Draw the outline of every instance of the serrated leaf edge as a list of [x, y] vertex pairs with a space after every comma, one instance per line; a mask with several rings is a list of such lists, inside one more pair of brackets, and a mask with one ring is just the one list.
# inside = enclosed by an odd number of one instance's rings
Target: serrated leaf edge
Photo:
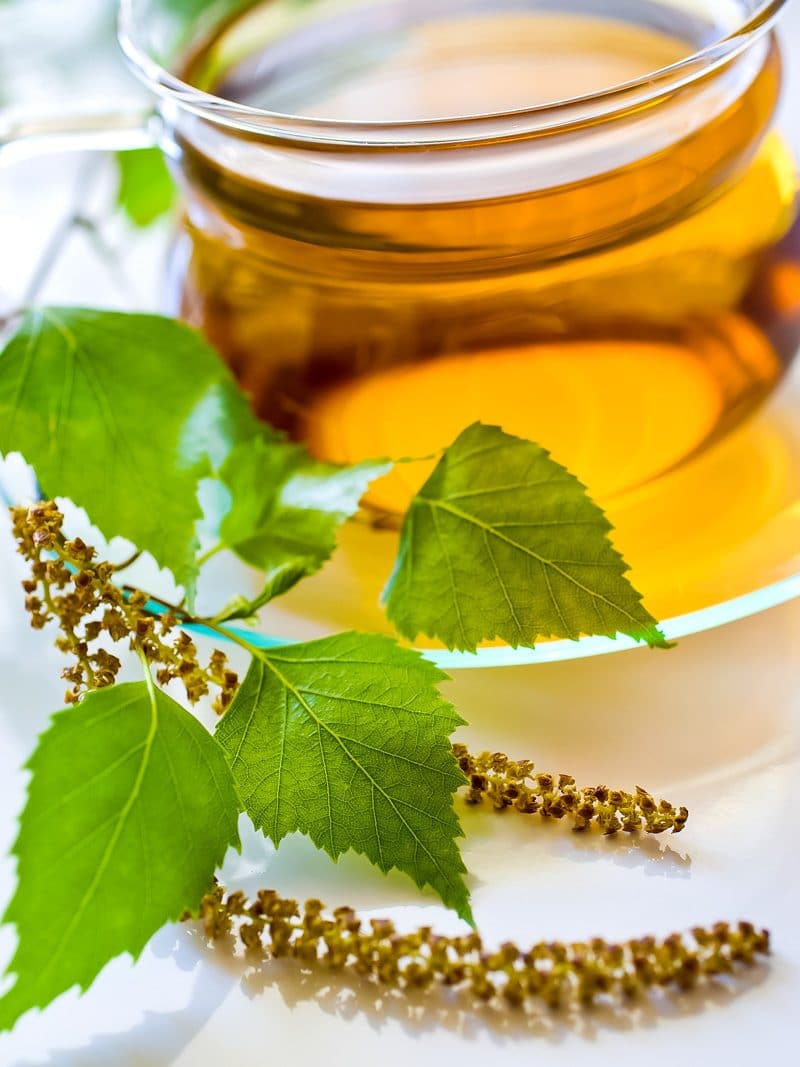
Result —
[[[319, 718], [297, 688], [269, 660], [280, 659], [280, 651], [272, 653], [259, 649], [253, 651], [254, 658], [270, 669], [280, 684], [294, 696], [305, 712], [343, 748], [348, 758], [380, 793], [395, 812], [412, 837], [426, 853], [437, 869], [444, 875], [436, 859], [408, 825], [389, 796], [350, 752], [335, 733]], [[436, 689], [443, 715], [449, 715], [453, 722], [452, 731], [465, 724], [452, 703], [438, 693], [438, 683], [450, 680], [448, 675], [429, 661], [417, 650], [404, 648], [388, 635], [362, 634], [356, 631], [345, 631], [336, 637], [368, 637], [416, 658], [430, 676], [431, 683]], [[352, 845], [337, 852], [322, 845], [322, 849], [336, 863], [340, 857], [350, 852], [363, 856], [385, 876], [393, 869], [410, 878], [419, 889], [429, 888], [438, 896], [436, 889], [426, 879], [419, 879], [413, 874], [393, 864], [383, 867], [371, 860], [365, 850]], [[466, 896], [465, 906], [461, 907], [443, 900], [445, 906], [453, 908], [461, 918], [474, 927], [475, 923], [469, 899], [469, 891], [461, 876], [469, 873], [458, 852], [458, 867], [453, 878], [444, 879], [456, 890], [462, 889]], [[286, 835], [279, 836], [251, 818], [253, 825], [278, 847]], [[454, 798], [460, 782], [465, 780], [453, 755], [453, 788], [449, 794]], [[465, 834], [460, 820], [454, 810], [455, 820], [454, 839], [464, 838]], [[306, 832], [298, 830], [291, 832], [310, 837]], [[308, 647], [318, 642], [311, 641], [302, 643]], [[232, 763], [238, 753], [231, 757]]]
[[[427, 505], [434, 514], [437, 507], [484, 530], [484, 535], [490, 534], [532, 557], [544, 568], [552, 566], [559, 575], [579, 588], [593, 599], [597, 599], [631, 619], [640, 631], [622, 635], [653, 648], [670, 649], [675, 644], [668, 641], [660, 629], [656, 620], [643, 605], [644, 598], [632, 584], [628, 583], [651, 622], [649, 626], [639, 623], [627, 610], [587, 588], [571, 575], [557, 567], [552, 562], [512, 540], [497, 533], [494, 528], [472, 516], [439, 500], [424, 497], [424, 491], [438, 471], [438, 466], [412, 500], [406, 515], [401, 536], [401, 548], [392, 571], [381, 593], [381, 602], [385, 607], [387, 616], [403, 637], [413, 641], [421, 634], [431, 639], [442, 640], [448, 650], [476, 654], [479, 646], [464, 639], [462, 644], [448, 643], [434, 628], [406, 626], [405, 621], [399, 618], [391, 599], [394, 584], [402, 566], [406, 536], [412, 530], [416, 509], [421, 505]], [[450, 447], [454, 447], [466, 434], [477, 428], [502, 433], [507, 440], [495, 448], [501, 448], [514, 441], [537, 447], [548, 461], [563, 474], [569, 476], [586, 495], [589, 501], [597, 510], [597, 526], [602, 532], [606, 546], [621, 564], [620, 577], [631, 573], [630, 567], [609, 536], [615, 529], [603, 510], [592, 498], [586, 485], [564, 465], [553, 459], [550, 451], [537, 443], [507, 432], [501, 426], [475, 421], [461, 432]], [[566, 638], [556, 634], [538, 634], [540, 640], [565, 639], [576, 643], [590, 636], [603, 636], [616, 641], [622, 632], [608, 630], [603, 633], [583, 634]], [[495, 631], [485, 634], [483, 641], [488, 642], [500, 639], [511, 648], [536, 648], [536, 642], [529, 645], [509, 640]], [[446, 449], [440, 463], [447, 461], [449, 449]], [[470, 453], [459, 460], [472, 459], [474, 454]], [[454, 592], [454, 603], [458, 603]]]
[[[71, 921], [65, 928], [59, 945], [48, 961], [47, 968], [36, 976], [35, 988], [39, 987], [42, 975], [48, 974], [61, 954], [72, 930], [85, 912], [109, 862], [116, 844], [139, 794], [149, 763], [158, 728], [159, 716], [157, 704], [158, 694], [148, 670], [149, 681], [126, 683], [127, 687], [145, 685], [151, 709], [150, 727], [144, 745], [144, 751], [131, 794], [117, 817], [117, 825], [94, 877]], [[12, 998], [19, 983], [19, 973], [14, 970], [16, 952], [4, 971], [4, 976], [17, 975], [17, 980], [0, 997], [0, 1033], [13, 1027], [17, 1018], [35, 1009], [44, 1010], [52, 1001], [31, 1003], [4, 1027], [2, 1009], [5, 1001]], [[59, 993], [57, 999], [76, 987], [84, 994], [111, 960], [127, 955], [135, 964], [146, 946], [146, 942], [139, 950], [128, 949], [111, 958], [87, 984], [77, 981]], [[75, 708], [64, 708], [51, 715], [49, 725], [39, 735], [39, 742], [50, 732], [60, 717], [80, 713], [79, 705]], [[17, 926], [13, 916], [20, 891], [18, 887], [0, 920], [0, 925]], [[219, 868], [229, 848], [241, 850], [241, 841], [238, 832], [215, 859], [215, 867]], [[23, 831], [21, 824], [18, 833], [9, 854], [19, 858]], [[38, 744], [24, 765], [25, 770], [35, 771]], [[187, 909], [181, 904], [164, 923], [178, 921]], [[232, 777], [232, 786], [239, 802], [239, 811], [243, 810], [235, 781]], [[199, 901], [190, 912], [196, 916], [201, 906]], [[189, 712], [174, 701], [180, 711], [191, 717]], [[26, 792], [26, 804], [32, 782], [33, 776]], [[215, 742], [214, 735], [208, 734], [210, 742]], [[19, 818], [20, 825], [25, 812], [24, 808]], [[121, 709], [115, 707], [114, 714]]]

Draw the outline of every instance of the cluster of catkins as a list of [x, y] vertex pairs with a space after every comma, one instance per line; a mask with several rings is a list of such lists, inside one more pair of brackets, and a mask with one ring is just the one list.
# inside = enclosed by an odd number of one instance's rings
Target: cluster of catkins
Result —
[[[769, 934], [743, 922], [733, 926], [723, 923], [659, 940], [649, 937], [614, 945], [598, 938], [584, 943], [541, 942], [524, 951], [509, 942], [489, 952], [476, 932], [454, 937], [439, 936], [427, 927], [401, 935], [389, 920], [362, 921], [350, 907], [338, 908], [326, 917], [321, 901], [308, 900], [301, 912], [296, 901], [265, 890], [250, 902], [242, 892], [227, 893], [218, 885], [202, 899], [199, 913], [206, 935], [214, 942], [235, 932], [246, 951], [259, 957], [289, 957], [339, 970], [346, 969], [396, 989], [427, 989], [433, 985], [461, 989], [479, 1001], [518, 1006], [535, 998], [554, 1008], [568, 1003], [589, 1004], [599, 997], [629, 998], [655, 987], [691, 988], [702, 979], [732, 972], [736, 964], [751, 965], [769, 950]], [[161, 686], [179, 678], [192, 704], [216, 687], [215, 710], [222, 715], [235, 695], [239, 681], [222, 652], [214, 650], [206, 667], [200, 664], [195, 643], [181, 626], [193, 619], [180, 607], [154, 612], [147, 594], [116, 584], [120, 567], [96, 560], [96, 552], [79, 538], [67, 540], [62, 533], [63, 515], [52, 501], [10, 509], [19, 552], [30, 562], [31, 577], [23, 582], [32, 625], [38, 629], [55, 620], [61, 632], [56, 645], [75, 660], [62, 674], [71, 685], [65, 699], [75, 704], [87, 690], [113, 685], [122, 666], [118, 657], [97, 643], [104, 637], [126, 643], [154, 667]], [[497, 811], [508, 809], [555, 819], [569, 818], [577, 831], [596, 826], [604, 833], [682, 831], [688, 818], [688, 809], [656, 800], [641, 787], [630, 793], [601, 786], [578, 788], [572, 775], [536, 772], [532, 761], [514, 761], [501, 753], [471, 754], [464, 745], [454, 744], [453, 752], [465, 777], [465, 799], [474, 805], [487, 800]]]

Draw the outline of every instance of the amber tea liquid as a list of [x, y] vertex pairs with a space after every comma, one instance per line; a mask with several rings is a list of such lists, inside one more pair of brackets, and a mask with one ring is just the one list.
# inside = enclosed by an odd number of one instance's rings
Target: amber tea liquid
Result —
[[[607, 502], [685, 461], [752, 411], [776, 385], [800, 344], [800, 249], [795, 162], [782, 138], [769, 130], [780, 92], [780, 58], [774, 43], [767, 46], [743, 86], [707, 119], [637, 153], [609, 148], [582, 178], [533, 183], [509, 193], [488, 158], [468, 197], [439, 177], [442, 156], [431, 150], [393, 180], [391, 149], [348, 187], [347, 160], [320, 152], [315, 187], [285, 168], [253, 165], [244, 134], [219, 159], [184, 142], [182, 164], [192, 184], [181, 251], [183, 312], [221, 349], [264, 417], [301, 439], [321, 458], [347, 463], [374, 456], [423, 456], [437, 450], [476, 418], [540, 442], [587, 483], [596, 497]], [[414, 20], [415, 3], [372, 5], [372, 21], [353, 3], [334, 4], [328, 20], [310, 19], [274, 44], [275, 5], [265, 4], [234, 22], [190, 59], [187, 79], [226, 98], [290, 115], [383, 123], [452, 118], [545, 105], [625, 83], [683, 59], [721, 35], [720, 28], [688, 14], [641, 1], [635, 23], [575, 10], [543, 10], [536, 4], [428, 3], [426, 20]], [[369, 501], [378, 508], [401, 511], [430, 468], [406, 464], [374, 488]], [[589, 122], [573, 138], [597, 137]]]

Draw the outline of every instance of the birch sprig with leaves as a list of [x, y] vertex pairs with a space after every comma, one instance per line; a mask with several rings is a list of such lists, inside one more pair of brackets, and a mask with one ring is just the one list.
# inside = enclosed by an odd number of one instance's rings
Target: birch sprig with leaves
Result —
[[[23, 588], [32, 626], [57, 629], [56, 644], [67, 654], [65, 710], [57, 711], [27, 765], [32, 776], [16, 842], [17, 890], [4, 916], [19, 941], [9, 969], [16, 981], [0, 1001], [0, 1029], [76, 985], [85, 990], [109, 960], [127, 951], [135, 958], [160, 926], [203, 908], [227, 850], [238, 848], [237, 819], [242, 812], [277, 846], [289, 833], [303, 833], [334, 859], [352, 849], [381, 871], [400, 870], [419, 887], [429, 887], [467, 923], [474, 923], [455, 796], [551, 818], [570, 818], [577, 830], [599, 825], [605, 833], [682, 831], [688, 813], [644, 792], [577, 787], [568, 775], [535, 774], [531, 763], [453, 746], [453, 732], [464, 723], [441, 690], [447, 678], [423, 654], [385, 635], [351, 632], [266, 650], [244, 630], [231, 627], [322, 567], [335, 549], [338, 527], [355, 513], [371, 482], [390, 468], [385, 456], [349, 469], [321, 463], [256, 420], [223, 362], [196, 333], [167, 318], [68, 308], [44, 308], [27, 313], [0, 357], [0, 452], [22, 454], [47, 499], [23, 502], [12, 511], [14, 536], [30, 571]], [[540, 638], [622, 633], [655, 647], [666, 643], [612, 544], [609, 524], [579, 481], [537, 445], [477, 424], [454, 441], [409, 509], [386, 594], [389, 616], [407, 639], [423, 632], [467, 653], [491, 638], [533, 647]], [[105, 539], [121, 535], [172, 573], [184, 597], [171, 605], [125, 582], [128, 560], [112, 563], [68, 529], [58, 497], [78, 505]], [[208, 559], [230, 551], [261, 574], [256, 595], [234, 589], [202, 616], [195, 609], [195, 589]], [[201, 482], [211, 480], [228, 500], [210, 547], [201, 552], [197, 534]], [[163, 688], [177, 681], [190, 706], [212, 693], [220, 721], [212, 734]], [[233, 643], [248, 655], [249, 666], [241, 682], [226, 660]], [[141, 681], [118, 683], [125, 651], [139, 661]], [[200, 656], [194, 634], [199, 628], [218, 639], [209, 657]]]

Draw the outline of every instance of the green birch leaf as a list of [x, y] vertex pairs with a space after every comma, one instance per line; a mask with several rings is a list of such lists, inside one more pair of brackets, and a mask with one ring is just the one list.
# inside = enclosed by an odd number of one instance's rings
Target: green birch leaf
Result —
[[117, 195], [117, 205], [134, 225], [142, 228], [147, 227], [171, 211], [176, 201], [177, 190], [162, 153], [158, 148], [141, 149], [119, 152], [116, 157], [119, 176], [119, 183]]
[[154, 557], [190, 593], [197, 575], [195, 525], [200, 515], [198, 482], [224, 461], [234, 443], [257, 433], [257, 424], [223, 362], [196, 332], [167, 317], [69, 308], [51, 308], [30, 312], [0, 356], [0, 453], [19, 452], [33, 467], [45, 496], [67, 498], [82, 507], [107, 539], [120, 534]]
[[302, 832], [334, 858], [351, 849], [364, 855], [383, 872], [396, 868], [411, 876], [418, 886], [431, 885], [446, 905], [471, 922], [468, 892], [463, 879], [464, 868], [455, 839], [463, 834], [453, 807], [453, 793], [465, 782], [452, 753], [449, 736], [462, 721], [436, 689], [446, 676], [416, 653], [383, 636], [348, 633], [257, 654], [234, 702], [218, 726], [216, 736], [227, 753], [245, 810], [254, 822], [276, 845], [289, 833]]
[[233, 450], [220, 475], [231, 493], [232, 506], [220, 526], [221, 540], [242, 559], [266, 574], [265, 586], [260, 597], [247, 606], [249, 614], [321, 567], [334, 551], [338, 527], [357, 511], [360, 500], [373, 480], [388, 472], [391, 465], [381, 461], [363, 463], [349, 467], [340, 467], [313, 460], [301, 446], [288, 443], [280, 436], [267, 432]]
[[507, 434], [497, 427], [475, 424], [464, 431], [445, 454], [414, 500], [406, 516], [396, 566], [384, 593], [387, 612], [401, 634], [412, 640], [421, 632], [454, 648], [473, 652], [480, 642], [498, 638], [513, 646], [533, 647], [540, 638], [578, 639], [581, 635], [627, 635], [653, 646], [666, 646], [667, 642], [626, 576], [628, 566], [609, 540], [611, 525], [600, 508], [592, 502], [584, 486], [539, 445]]
[[107, 962], [126, 952], [136, 959], [152, 935], [164, 924], [196, 910], [229, 846], [240, 847], [237, 829], [239, 802], [226, 758], [212, 736], [183, 708], [159, 691], [140, 681], [91, 692], [78, 706], [56, 713], [27, 766], [33, 773], [14, 851], [18, 864], [18, 887], [3, 920], [16, 926], [19, 944], [9, 968], [18, 978], [0, 1002], [0, 1029], [9, 1029], [20, 1015], [34, 1007], [42, 1008], [71, 987], [86, 990]]

